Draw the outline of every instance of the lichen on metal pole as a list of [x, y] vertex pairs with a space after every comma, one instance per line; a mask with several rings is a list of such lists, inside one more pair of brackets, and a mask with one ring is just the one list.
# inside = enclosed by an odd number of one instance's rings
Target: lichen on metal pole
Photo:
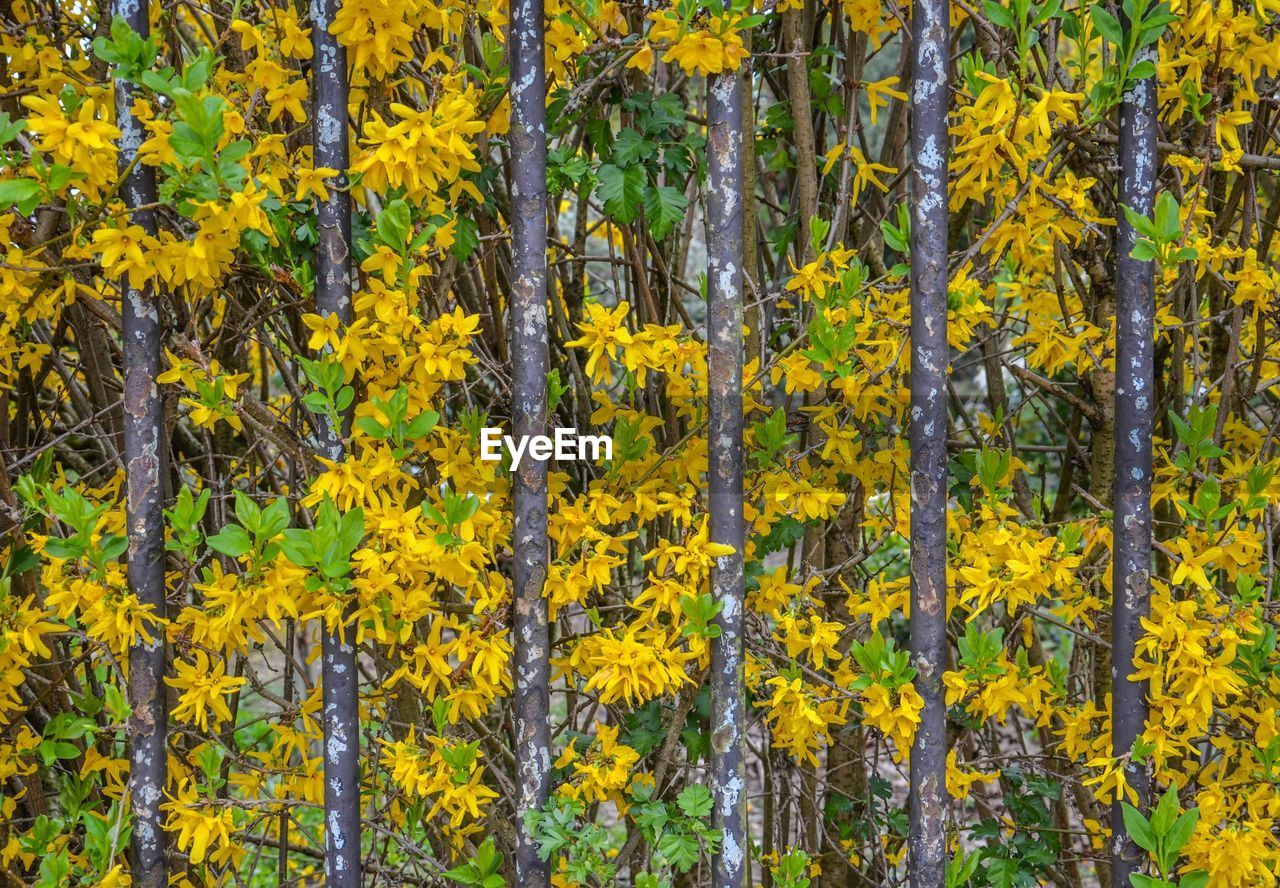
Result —
[[[1143, 733], [1149, 709], [1146, 685], [1132, 681], [1135, 646], [1142, 633], [1141, 619], [1148, 615], [1152, 550], [1151, 484], [1152, 480], [1152, 434], [1154, 418], [1154, 283], [1152, 262], [1131, 257], [1137, 234], [1122, 209], [1117, 214], [1117, 237], [1114, 484], [1113, 488], [1112, 755], [1125, 761], [1124, 774], [1142, 809], [1149, 804], [1150, 779], [1146, 766], [1129, 759], [1134, 741]], [[1122, 99], [1119, 140], [1119, 203], [1146, 217], [1152, 214], [1157, 179], [1156, 79], [1147, 77], [1132, 84]], [[1112, 886], [1130, 886], [1130, 874], [1141, 871], [1146, 855], [1127, 834], [1119, 798], [1112, 806]], [[1156, 46], [1143, 48], [1135, 62], [1156, 61]]]
[[[156, 616], [164, 617], [166, 608], [162, 471], [167, 452], [163, 436], [163, 404], [156, 381], [163, 353], [159, 295], [150, 284], [137, 288], [122, 278], [123, 444], [126, 476], [127, 574], [129, 588], [141, 605], [153, 605]], [[167, 845], [160, 808], [167, 779], [167, 715], [163, 680], [166, 662], [164, 633], [153, 629], [152, 641], [139, 640], [130, 647], [128, 696], [132, 712], [129, 721], [129, 793], [133, 814], [131, 877], [138, 888], [157, 888], [168, 884]], [[133, 114], [134, 85], [126, 80], [115, 81], [116, 118], [121, 134], [118, 157], [121, 171], [129, 170], [121, 191], [132, 222], [153, 238], [158, 231], [154, 208], [157, 192], [154, 167], [134, 162], [145, 137], [141, 123]], [[144, 38], [150, 33], [147, 0], [117, 0], [113, 12]]]
[[[350, 265], [351, 213], [346, 173], [349, 163], [348, 132], [348, 78], [345, 50], [329, 30], [338, 10], [338, 0], [313, 0], [311, 6], [313, 49], [313, 166], [339, 170], [336, 180], [329, 183], [327, 200], [317, 198], [316, 305], [320, 316], [337, 315], [344, 327], [352, 318], [352, 286]], [[324, 746], [325, 861], [326, 883], [331, 888], [353, 888], [361, 884], [361, 818], [359, 736], [359, 690], [354, 625], [334, 629], [327, 625], [322, 627], [322, 683]], [[331, 427], [322, 422], [321, 447], [327, 458], [340, 462], [344, 457], [345, 429]]]
[[911, 344], [910, 412], [909, 420], [911, 507], [910, 522], [911, 584], [910, 651], [916, 673], [915, 688], [924, 701], [910, 756], [908, 877], [911, 888], [942, 888], [946, 880], [946, 706], [941, 677], [946, 666], [946, 551], [948, 390], [947, 385], [948, 195], [949, 9], [946, 0], [915, 0], [912, 11], [911, 137], [913, 164], [909, 190], [912, 214], [910, 322]]
[[[512, 424], [516, 438], [546, 434], [547, 417], [547, 377], [549, 362], [547, 303], [546, 86], [542, 0], [516, 0], [512, 5], [508, 45], [510, 56], [513, 283], [510, 304], [510, 336], [513, 365]], [[513, 728], [518, 778], [516, 884], [538, 888], [550, 884], [549, 863], [541, 860], [525, 821], [527, 815], [545, 807], [550, 787], [549, 661], [550, 649], [547, 603], [544, 596], [548, 559], [548, 497], [546, 460], [523, 460], [513, 481], [514, 664], [516, 691], [513, 702]]]
[[720, 847], [713, 860], [711, 884], [716, 888], [738, 888], [745, 884], [747, 848], [743, 751], [745, 711], [743, 675], [744, 551], [742, 370], [743, 358], [743, 250], [744, 220], [742, 138], [743, 83], [739, 71], [714, 75], [708, 87], [708, 168], [706, 198], [708, 315], [707, 322], [709, 411], [708, 440], [709, 540], [733, 547], [733, 553], [715, 558], [710, 577], [713, 600], [721, 607], [714, 621], [721, 633], [711, 642], [711, 789], [713, 797], [713, 827], [720, 833]]

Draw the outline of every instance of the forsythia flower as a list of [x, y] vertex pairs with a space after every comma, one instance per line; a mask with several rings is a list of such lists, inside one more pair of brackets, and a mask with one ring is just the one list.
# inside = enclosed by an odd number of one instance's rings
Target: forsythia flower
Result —
[[204, 729], [209, 729], [209, 714], [214, 716], [214, 726], [231, 719], [232, 715], [225, 697], [234, 693], [246, 683], [245, 678], [226, 676], [226, 664], [220, 660], [211, 664], [210, 659], [204, 651], [196, 651], [193, 664], [177, 659], [172, 666], [178, 675], [165, 678], [166, 684], [181, 691], [178, 704], [173, 711], [173, 716], [181, 721], [189, 721]]

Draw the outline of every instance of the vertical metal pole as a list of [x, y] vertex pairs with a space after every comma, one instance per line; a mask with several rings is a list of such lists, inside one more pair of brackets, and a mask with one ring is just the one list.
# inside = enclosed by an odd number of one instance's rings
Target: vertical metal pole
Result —
[[718, 74], [710, 80], [708, 98], [709, 145], [707, 189], [709, 441], [709, 540], [734, 547], [733, 554], [717, 557], [710, 574], [712, 595], [721, 608], [715, 620], [721, 633], [711, 644], [712, 735], [711, 740], [711, 788], [714, 800], [713, 827], [721, 833], [721, 846], [713, 861], [712, 884], [716, 888], [741, 888], [745, 883], [747, 854], [743, 749], [744, 737], [743, 631], [744, 567], [742, 364], [744, 202], [743, 198], [742, 131], [743, 85], [739, 71]]
[[[348, 130], [348, 104], [349, 90], [345, 49], [330, 32], [340, 0], [312, 0], [311, 10], [314, 53], [313, 79], [314, 83], [313, 162], [316, 168], [327, 167], [340, 171], [328, 189], [328, 200], [317, 200], [316, 215], [318, 234], [315, 295], [318, 314], [338, 316], [344, 326], [352, 321], [352, 286], [350, 264], [351, 212], [346, 173], [349, 163]], [[322, 683], [324, 740], [325, 866], [327, 884], [333, 888], [355, 888], [361, 884], [361, 834], [358, 669], [353, 625], [333, 631], [327, 625], [322, 628]], [[345, 429], [324, 426], [321, 445], [330, 460], [343, 460]]]
[[[1154, 408], [1154, 284], [1152, 263], [1131, 257], [1137, 234], [1121, 209], [1117, 214], [1116, 364], [1115, 377], [1115, 468], [1112, 501], [1114, 510], [1112, 652], [1112, 756], [1127, 758], [1135, 740], [1143, 733], [1148, 713], [1147, 687], [1131, 681], [1136, 641], [1142, 636], [1141, 619], [1148, 614], [1152, 549], [1151, 485]], [[1156, 185], [1156, 85], [1152, 77], [1135, 82], [1122, 99], [1119, 139], [1120, 202], [1143, 216], [1152, 215]], [[1119, 798], [1112, 804], [1112, 887], [1129, 888], [1131, 873], [1139, 872], [1146, 855], [1127, 835]], [[1138, 796], [1138, 808], [1145, 809], [1149, 802], [1150, 777], [1145, 766], [1126, 761], [1124, 769], [1127, 782]], [[1156, 59], [1155, 45], [1142, 50], [1135, 62]]]
[[946, 666], [946, 550], [948, 390], [947, 384], [948, 197], [949, 10], [946, 0], [915, 0], [912, 13], [912, 69], [911, 136], [913, 159], [910, 192], [913, 213], [911, 233], [911, 365], [909, 430], [911, 477], [911, 594], [910, 649], [916, 674], [915, 686], [924, 703], [911, 751], [909, 803], [909, 884], [914, 888], [941, 888], [945, 885], [946, 847], [945, 836], [946, 708], [941, 676]]
[[[508, 45], [510, 54], [513, 277], [510, 312], [513, 371], [512, 419], [515, 436], [543, 435], [546, 431], [549, 353], [547, 317], [546, 89], [542, 0], [513, 0]], [[548, 558], [548, 498], [546, 461], [525, 459], [514, 476], [514, 645], [516, 694], [513, 703], [515, 751], [519, 785], [516, 864], [516, 883], [537, 888], [549, 885], [549, 863], [538, 858], [536, 845], [524, 823], [526, 815], [544, 808], [550, 789], [549, 650], [548, 607], [544, 595]]]
[[[163, 350], [159, 297], [152, 284], [136, 289], [122, 278], [123, 422], [128, 549], [127, 574], [129, 588], [141, 604], [154, 606], [156, 616], [165, 616], [164, 526], [161, 476], [167, 448], [163, 438], [163, 405], [156, 382]], [[130, 759], [129, 792], [134, 814], [131, 872], [134, 884], [142, 888], [167, 886], [167, 842], [159, 809], [167, 781], [167, 714], [163, 681], [166, 660], [164, 630], [151, 628], [152, 640], [131, 645], [128, 692], [132, 713], [129, 722]], [[144, 138], [143, 128], [132, 112], [134, 85], [126, 80], [115, 81], [116, 116], [121, 135], [118, 161], [122, 172], [132, 164], [122, 190], [131, 221], [153, 237], [158, 231], [154, 209], [157, 193], [154, 167], [134, 162]], [[144, 38], [150, 33], [147, 0], [118, 0], [113, 12]]]

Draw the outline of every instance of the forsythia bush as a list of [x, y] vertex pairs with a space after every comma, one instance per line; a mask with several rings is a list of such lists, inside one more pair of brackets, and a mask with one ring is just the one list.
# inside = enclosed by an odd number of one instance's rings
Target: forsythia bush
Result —
[[[0, 297], [0, 883], [38, 886], [131, 884], [128, 701], [131, 645], [164, 643], [168, 776], [161, 803], [173, 885], [320, 885], [325, 851], [320, 632], [354, 626], [359, 662], [362, 856], [369, 884], [512, 883], [521, 751], [513, 738], [512, 462], [481, 459], [481, 429], [511, 424], [511, 150], [507, 4], [496, 0], [344, 0], [330, 29], [350, 66], [350, 169], [318, 167], [312, 155], [314, 42], [310, 17], [283, 0], [154, 4], [146, 40], [100, 3], [14, 0], [0, 8], [0, 225], [6, 236]], [[549, 0], [545, 8], [551, 425], [612, 436], [611, 457], [552, 465], [545, 594], [551, 618], [551, 801], [526, 821], [557, 885], [706, 885], [712, 853], [708, 669], [718, 630], [708, 574], [732, 550], [709, 537], [705, 241], [707, 76], [740, 70], [747, 78], [745, 501], [748, 866], [751, 885], [897, 885], [905, 880], [907, 765], [922, 703], [906, 643], [909, 614], [909, 6], [860, 0], [736, 4]], [[1109, 880], [1110, 803], [1137, 800], [1110, 745], [1113, 680], [1148, 682], [1152, 713], [1132, 755], [1152, 771], [1156, 805], [1128, 829], [1150, 853], [1145, 886], [1271, 887], [1280, 879], [1280, 596], [1273, 591], [1280, 501], [1278, 296], [1280, 7], [1274, 0], [951, 4], [950, 429], [949, 589], [947, 886], [1097, 885]], [[1139, 77], [1158, 77], [1160, 196], [1133, 255], [1156, 266], [1154, 588], [1135, 667], [1112, 675], [1110, 641], [1115, 362], [1116, 105]], [[124, 284], [154, 294], [162, 329], [166, 608], [140, 603], [127, 584], [121, 316]], [[315, 203], [346, 187], [353, 202], [353, 322], [317, 310]], [[135, 225], [123, 201], [122, 166], [156, 171], [158, 231]], [[125, 158], [114, 96], [130, 80], [142, 145]], [[350, 411], [344, 458], [333, 460], [316, 441]], [[1142, 63], [1131, 33], [1159, 55]]]

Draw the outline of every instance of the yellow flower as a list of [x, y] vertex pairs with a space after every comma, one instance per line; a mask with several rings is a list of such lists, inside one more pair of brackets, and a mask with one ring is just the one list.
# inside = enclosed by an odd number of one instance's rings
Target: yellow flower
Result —
[[315, 168], [302, 167], [297, 170], [297, 183], [294, 200], [302, 200], [311, 194], [315, 194], [321, 202], [329, 201], [329, 192], [325, 180], [330, 179], [339, 175], [339, 170], [325, 167]]
[[654, 63], [654, 55], [652, 47], [647, 44], [642, 44], [632, 56], [627, 60], [626, 67], [645, 72], [651, 71]]
[[1215, 546], [1204, 547], [1198, 550], [1194, 548], [1190, 540], [1184, 537], [1175, 537], [1170, 544], [1177, 550], [1181, 558], [1174, 571], [1170, 581], [1175, 585], [1182, 584], [1189, 580], [1204, 591], [1211, 591], [1215, 588], [1206, 575], [1205, 566], [1212, 566], [1217, 558], [1222, 554], [1222, 550]]
[[1122, 798], [1132, 804], [1137, 804], [1138, 800], [1136, 792], [1128, 785], [1124, 766], [1126, 761], [1103, 756], [1087, 761], [1087, 767], [1102, 770], [1095, 775], [1084, 780], [1083, 785], [1096, 787], [1095, 794], [1099, 800], [1105, 804]]
[[230, 851], [231, 835], [234, 828], [232, 808], [200, 798], [197, 788], [189, 779], [182, 778], [176, 795], [169, 795], [170, 801], [161, 805], [161, 810], [167, 814], [166, 827], [177, 834], [176, 843], [178, 850], [188, 853], [192, 863], [198, 864], [204, 861], [211, 846], [216, 850], [222, 845], [224, 853]]
[[863, 85], [867, 93], [869, 104], [872, 125], [876, 125], [878, 108], [889, 106], [890, 99], [897, 99], [901, 101], [907, 101], [908, 97], [906, 93], [892, 87], [899, 83], [899, 77], [891, 76], [875, 82], [864, 82]]
[[908, 683], [900, 686], [895, 693], [879, 683], [873, 683], [862, 693], [862, 705], [866, 723], [877, 728], [894, 742], [894, 756], [901, 761], [910, 749], [924, 703], [912, 684]]
[[999, 768], [992, 772], [969, 771], [961, 768], [958, 759], [958, 752], [954, 748], [949, 751], [947, 758], [947, 771], [946, 780], [948, 792], [953, 799], [962, 800], [969, 797], [973, 783], [985, 783], [997, 780], [1001, 775]]
[[597, 382], [613, 382], [613, 376], [609, 361], [618, 353], [618, 347], [632, 344], [632, 335], [624, 326], [630, 311], [629, 305], [624, 302], [611, 311], [597, 303], [592, 302], [585, 305], [587, 318], [576, 326], [584, 334], [579, 338], [565, 343], [566, 347], [587, 347], [589, 355], [585, 370], [588, 376]]
[[127, 276], [131, 288], [140, 289], [156, 274], [156, 267], [147, 255], [159, 247], [158, 241], [146, 233], [142, 227], [137, 225], [128, 225], [121, 227], [108, 227], [96, 229], [92, 237], [100, 253], [103, 267], [107, 274], [116, 278]]
[[173, 711], [173, 716], [179, 720], [194, 723], [204, 730], [209, 729], [209, 714], [214, 716], [214, 727], [233, 717], [225, 697], [236, 692], [247, 681], [243, 677], [227, 677], [225, 661], [219, 659], [212, 663], [206, 652], [196, 650], [194, 664], [178, 659], [173, 665], [176, 676], [166, 676], [165, 681], [169, 686], [182, 691], [178, 704]]
[[678, 63], [687, 76], [697, 72], [704, 76], [737, 70], [749, 54], [738, 31], [738, 19], [719, 15], [712, 16], [706, 30], [698, 29], [685, 31], [677, 18], [668, 11], [650, 14], [655, 23], [650, 33], [650, 40], [667, 41], [673, 43], [663, 56], [663, 61]]
[[302, 315], [302, 322], [311, 332], [307, 347], [313, 351], [319, 351], [328, 347], [336, 350], [341, 347], [343, 335], [340, 329], [342, 322], [340, 317], [336, 313], [327, 315], [307, 314]]

